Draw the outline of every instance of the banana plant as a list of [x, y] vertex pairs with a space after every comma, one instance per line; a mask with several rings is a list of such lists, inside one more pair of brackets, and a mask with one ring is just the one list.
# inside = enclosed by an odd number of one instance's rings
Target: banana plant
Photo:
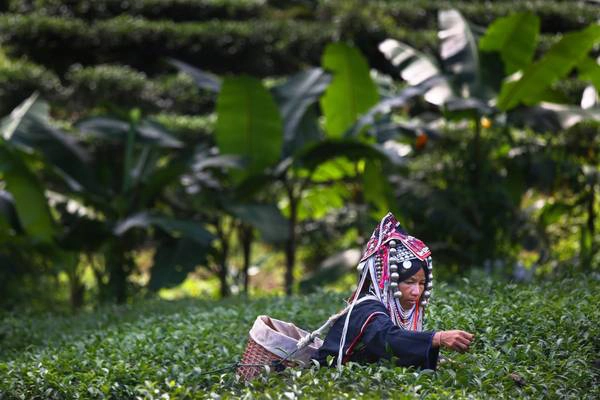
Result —
[[[236, 77], [216, 78], [181, 62], [174, 64], [184, 72], [189, 73], [202, 88], [211, 88], [218, 94], [216, 142], [222, 154], [232, 154], [243, 157], [246, 163], [245, 171], [234, 182], [237, 199], [243, 203], [238, 210], [261, 199], [277, 197], [282, 191], [286, 202], [287, 226], [283, 235], [286, 259], [285, 288], [287, 294], [292, 294], [299, 230], [299, 215], [303, 197], [314, 183], [312, 179], [319, 167], [333, 160], [344, 157], [353, 161], [368, 159], [386, 159], [386, 154], [378, 146], [351, 138], [343, 138], [343, 134], [361, 114], [377, 101], [377, 90], [370, 77], [368, 67], [363, 57], [352, 47], [338, 43], [328, 46], [323, 57], [323, 68], [313, 68], [292, 76], [269, 91], [257, 79], [248, 77]], [[325, 118], [325, 133], [319, 126], [318, 100]]]
[[[439, 35], [441, 39], [439, 54], [431, 55], [422, 53], [408, 45], [392, 39], [385, 40], [379, 47], [384, 56], [396, 67], [400, 76], [412, 87], [416, 87], [433, 78], [437, 79], [436, 83], [423, 94], [426, 101], [438, 107], [450, 117], [459, 117], [467, 111], [476, 118], [503, 113], [509, 114], [497, 120], [520, 121], [540, 109], [546, 111], [546, 115], [556, 115], [556, 124], [550, 126], [555, 130], [567, 128], [584, 119], [598, 119], [597, 113], [557, 104], [546, 104], [557, 95], [549, 89], [556, 81], [566, 76], [575, 68], [579, 70], [581, 78], [598, 83], [598, 72], [600, 68], [595, 60], [589, 58], [588, 53], [600, 40], [600, 25], [594, 24], [580, 31], [566, 34], [538, 60], [533, 60], [539, 35], [540, 18], [531, 13], [517, 13], [497, 20], [484, 31], [465, 20], [457, 10], [441, 10], [438, 17], [440, 28]], [[532, 118], [528, 121], [532, 128], [542, 131], [548, 128], [548, 124], [535, 124], [540, 118]]]
[[[488, 137], [482, 140], [482, 131], [492, 124], [499, 128], [495, 130], [509, 138], [508, 146], [519, 147], [511, 133], [511, 128], [527, 126], [539, 132], [563, 130], [585, 120], [597, 120], [600, 116], [591, 101], [582, 102], [589, 108], [548, 102], [558, 97], [550, 88], [553, 83], [577, 69], [580, 79], [597, 82], [598, 63], [587, 55], [598, 39], [598, 25], [593, 25], [581, 31], [566, 34], [545, 54], [538, 60], [533, 60], [539, 34], [539, 18], [531, 13], [518, 13], [497, 20], [485, 30], [468, 23], [457, 10], [446, 10], [439, 13], [440, 50], [438, 54], [424, 54], [405, 44], [389, 39], [381, 43], [380, 49], [386, 58], [394, 65], [407, 86], [396, 101], [388, 99], [374, 107], [360, 123], [359, 128], [376, 125], [378, 119], [386, 118], [394, 108], [407, 107], [411, 89], [433, 107], [441, 121], [471, 120], [475, 130], [468, 146], [472, 148], [469, 185], [476, 189], [474, 193], [483, 193], [483, 169], [490, 166], [489, 155], [503, 153], [489, 147], [503, 139]], [[527, 175], [527, 171], [514, 171], [518, 163], [509, 156], [505, 161], [506, 169], [514, 172], [496, 182], [506, 182], [507, 193], [517, 207], [526, 188], [520, 176]], [[468, 214], [474, 214], [485, 208], [483, 204]], [[478, 230], [476, 221], [482, 218], [476, 218], [473, 226]]]
[[[59, 230], [50, 212], [44, 187], [30, 166], [35, 160], [35, 155], [31, 153], [30, 143], [22, 139], [21, 134], [24, 130], [38, 130], [43, 129], [46, 109], [37, 102], [37, 94], [36, 93], [12, 112], [10, 116], [3, 119], [0, 125], [0, 178], [3, 183], [13, 202], [15, 213], [12, 217], [13, 222], [18, 220], [18, 224], [32, 239], [49, 244], [53, 242]], [[51, 144], [61, 143], [60, 139], [53, 141], [51, 136], [48, 140]]]
[[[133, 267], [132, 252], [149, 241], [153, 235], [164, 239], [169, 245], [159, 246], [156, 256], [165, 264], [176, 261], [162, 254], [180, 246], [185, 241], [194, 242], [194, 265], [200, 263], [212, 240], [212, 235], [202, 227], [202, 221], [194, 221], [171, 214], [165, 200], [165, 195], [189, 167], [193, 151], [186, 149], [161, 126], [133, 112], [128, 120], [109, 117], [88, 118], [76, 124], [77, 134], [88, 139], [88, 145], [74, 140], [75, 136], [64, 133], [50, 122], [47, 104], [32, 96], [4, 121], [2, 151], [11, 156], [17, 147], [39, 156], [48, 167], [44, 171], [48, 176], [47, 183], [54, 194], [54, 208], [61, 219], [53, 224], [60, 227], [59, 233], [49, 234], [52, 224], [47, 222], [32, 224], [28, 218], [36, 217], [36, 213], [28, 209], [21, 213], [19, 207], [32, 207], [37, 204], [39, 210], [48, 209], [46, 200], [41, 207], [42, 197], [27, 170], [15, 162], [16, 158], [2, 157], [3, 163], [11, 167], [4, 176], [8, 183], [7, 188], [14, 199], [21, 226], [27, 231], [46, 233], [43, 239], [53, 238], [56, 245], [62, 249], [83, 254], [103, 254], [104, 264], [96, 269], [99, 285], [108, 278], [104, 293], [121, 303], [127, 299], [127, 278]], [[18, 189], [21, 182], [28, 192]], [[219, 162], [213, 162], [212, 166], [219, 166]]]

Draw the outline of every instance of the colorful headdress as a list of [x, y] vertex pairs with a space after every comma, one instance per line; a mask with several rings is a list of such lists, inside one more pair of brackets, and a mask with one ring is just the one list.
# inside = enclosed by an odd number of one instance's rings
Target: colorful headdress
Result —
[[[409, 329], [421, 330], [424, 310], [431, 296], [433, 284], [432, 262], [430, 250], [422, 241], [406, 233], [392, 214], [388, 213], [376, 227], [367, 244], [358, 267], [360, 274], [359, 285], [351, 300], [366, 292], [375, 297], [387, 307], [394, 323], [399, 326], [407, 328], [407, 326], [400, 303], [401, 293], [398, 289], [398, 284], [413, 275], [420, 269], [424, 269], [426, 280], [426, 288], [419, 303], [415, 307], [415, 318]], [[368, 290], [363, 286], [369, 281]]]
[[[409, 235], [403, 230], [393, 214], [388, 213], [374, 230], [358, 265], [359, 275], [359, 283], [356, 290], [350, 299], [350, 305], [343, 311], [346, 315], [341, 337], [337, 362], [338, 369], [342, 366], [343, 354], [350, 317], [354, 307], [358, 302], [369, 299], [376, 299], [385, 305], [394, 324], [404, 329], [422, 331], [424, 310], [427, 305], [432, 292], [433, 280], [431, 252], [423, 242]], [[400, 302], [401, 293], [398, 289], [399, 283], [416, 273], [420, 268], [424, 269], [426, 280], [426, 288], [420, 300], [408, 311], [403, 309]], [[330, 318], [330, 322], [339, 316], [339, 314]], [[326, 322], [317, 332], [327, 326]], [[368, 287], [364, 285], [369, 277]]]

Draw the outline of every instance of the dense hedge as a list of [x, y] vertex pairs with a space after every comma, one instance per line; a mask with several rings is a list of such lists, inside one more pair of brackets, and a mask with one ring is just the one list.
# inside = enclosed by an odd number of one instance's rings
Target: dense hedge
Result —
[[176, 111], [180, 113], [197, 114], [212, 110], [214, 102], [214, 94], [201, 91], [188, 75], [176, 74], [158, 77], [150, 79], [143, 73], [126, 66], [104, 65], [90, 67], [75, 66], [71, 68], [66, 75], [66, 81], [73, 94], [69, 101], [69, 106], [73, 109], [77, 107], [81, 109], [90, 108], [99, 103], [108, 102], [127, 108], [138, 107], [147, 112], [170, 111]]
[[244, 72], [261, 76], [286, 73], [297, 70], [307, 63], [317, 64], [325, 44], [334, 38], [334, 30], [327, 24], [308, 22], [253, 20], [245, 21], [211, 21], [195, 23], [177, 23], [170, 21], [154, 21], [126, 16], [117, 17], [90, 25], [81, 19], [69, 19], [36, 15], [5, 14], [0, 17], [0, 35], [2, 42], [19, 55], [26, 54], [31, 60], [60, 72], [65, 72], [71, 64], [78, 63], [89, 65], [104, 63], [122, 63], [150, 73], [165, 68], [164, 57], [171, 56], [219, 73], [233, 73]]
[[[422, 50], [436, 51], [438, 45], [437, 30], [412, 30], [391, 26], [379, 26], [366, 15], [359, 19], [341, 20], [334, 24], [313, 22], [252, 20], [248, 21], [213, 21], [198, 23], [177, 23], [169, 21], [152, 21], [124, 16], [98, 22], [91, 26], [81, 19], [71, 19], [33, 15], [4, 14], [0, 18], [0, 38], [15, 56], [25, 55], [62, 75], [73, 64], [93, 65], [104, 63], [123, 63], [152, 74], [163, 71], [168, 67], [164, 62], [165, 57], [172, 56], [217, 73], [238, 73], [242, 72], [263, 76], [288, 73], [299, 69], [306, 64], [319, 64], [322, 51], [326, 43], [338, 37], [352, 39], [371, 56], [376, 57], [378, 43], [389, 36], [406, 42]], [[545, 36], [541, 41], [554, 41], [552, 36]]]
[[[300, 1], [234, 0], [138, 0], [134, 1], [112, 0], [8, 0], [8, 11], [16, 13], [38, 13], [43, 15], [81, 18], [90, 20], [111, 18], [123, 14], [151, 19], [166, 19], [176, 21], [199, 21], [213, 19], [244, 19], [261, 17], [277, 17], [278, 9], [302, 6], [305, 11], [301, 13], [304, 18], [323, 19], [333, 14], [343, 17], [345, 7], [340, 7], [340, 0]], [[447, 8], [457, 8], [470, 20], [485, 26], [495, 19], [515, 11], [531, 10], [541, 17], [543, 32], [555, 33], [578, 29], [597, 20], [598, 6], [584, 1], [570, 1], [567, 8], [564, 1], [548, 0], [499, 0], [492, 2], [485, 1], [403, 0], [383, 1], [368, 1], [364, 7], [383, 10], [385, 14], [396, 18], [397, 22], [414, 29], [435, 29], [437, 25], [437, 10]]]
[[58, 101], [62, 101], [65, 91], [60, 80], [53, 72], [49, 71], [42, 67], [25, 61], [0, 62], [0, 115], [6, 115], [35, 91], [39, 92], [42, 96], [49, 100]]
[[316, 294], [299, 297], [216, 302], [192, 300], [173, 302], [147, 302], [133, 306], [116, 307], [74, 317], [6, 315], [0, 318], [0, 395], [3, 399], [24, 398], [60, 399], [65, 398], [171, 398], [331, 398], [548, 398], [597, 399], [600, 395], [600, 308], [600, 277], [588, 275], [536, 284], [508, 284], [500, 280], [464, 280], [455, 286], [437, 285], [427, 325], [433, 329], [463, 328], [476, 334], [472, 352], [464, 354], [443, 351], [446, 362], [440, 365], [437, 373], [396, 367], [389, 363], [363, 366], [350, 363], [341, 374], [330, 368], [287, 369], [279, 375], [271, 375], [246, 385], [236, 382], [232, 373], [225, 371], [212, 371], [236, 361], [243, 351], [248, 331], [257, 315], [264, 313], [314, 330], [332, 313], [342, 307], [344, 294]]
[[212, 114], [196, 116], [183, 115], [164, 113], [160, 113], [150, 116], [150, 117], [164, 126], [177, 137], [182, 139], [187, 143], [193, 143], [201, 141], [205, 143], [210, 142], [209, 137], [211, 137], [214, 131], [216, 122], [216, 114]]
[[[556, 33], [580, 29], [597, 21], [597, 16], [600, 11], [600, 6], [581, 1], [572, 1], [567, 3], [560, 1], [545, 0], [507, 1], [459, 1], [437, 0], [390, 0], [369, 2], [365, 7], [371, 13], [386, 15], [394, 19], [397, 23], [412, 29], [437, 29], [437, 13], [439, 9], [457, 8], [469, 21], [482, 26], [486, 26], [496, 19], [514, 12], [525, 11], [532, 11], [541, 18], [541, 32], [546, 33]], [[336, 7], [336, 2], [325, 2], [325, 7]], [[330, 13], [334, 14], [337, 10], [331, 9]]]
[[167, 19], [175, 21], [205, 20], [214, 19], [246, 19], [259, 16], [266, 0], [137, 0], [133, 1], [111, 0], [9, 0], [8, 10], [14, 13], [30, 13], [35, 12], [50, 16], [74, 17], [92, 20], [111, 18], [121, 14], [127, 14], [152, 19]]
[[119, 107], [128, 108], [138, 107], [146, 113], [169, 112], [188, 114], [199, 114], [214, 110], [214, 94], [200, 90], [187, 75], [179, 74], [161, 75], [151, 79], [145, 74], [126, 66], [112, 65], [101, 65], [90, 67], [75, 65], [70, 68], [62, 80], [52, 72], [39, 65], [23, 61], [13, 61], [0, 64], [0, 115], [6, 115], [33, 92], [37, 91], [45, 98], [69, 111], [78, 113], [104, 103], [110, 103]]
[[[14, 60], [24, 58], [33, 62], [18, 61], [0, 68], [0, 111], [4, 114], [36, 89], [52, 101], [62, 101], [66, 108], [80, 110], [108, 101], [124, 107], [140, 106], [144, 111], [192, 114], [203, 113], [212, 107], [212, 96], [200, 95], [191, 82], [173, 73], [172, 67], [165, 62], [166, 57], [174, 57], [219, 74], [246, 73], [261, 76], [288, 74], [311, 64], [319, 64], [324, 44], [339, 38], [355, 42], [375, 68], [386, 71], [389, 66], [377, 49], [378, 43], [385, 38], [394, 37], [425, 51], [438, 52], [437, 9], [451, 7], [459, 8], [469, 20], [485, 26], [494, 19], [515, 10], [532, 10], [541, 16], [543, 33], [537, 53], [544, 53], [560, 36], [554, 33], [580, 28], [594, 21], [600, 7], [583, 1], [572, 2], [539, 0], [482, 2], [478, 1], [407, 0], [362, 2], [357, 1], [323, 0], [313, 2], [264, 0], [178, 0], [174, 1], [158, 0], [126, 1], [118, 0], [12, 0], [3, 4], [14, 13], [0, 14], [0, 43]], [[582, 89], [581, 84], [561, 83], [557, 88], [571, 100], [577, 99]], [[303, 9], [298, 14], [312, 21], [291, 20], [286, 9]], [[240, 20], [208, 20], [216, 17]], [[200, 19], [196, 22], [176, 22], [188, 19]]]

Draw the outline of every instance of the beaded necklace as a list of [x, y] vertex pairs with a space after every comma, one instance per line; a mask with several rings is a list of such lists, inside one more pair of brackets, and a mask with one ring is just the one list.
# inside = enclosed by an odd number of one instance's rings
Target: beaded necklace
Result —
[[400, 317], [400, 321], [402, 326], [405, 330], [409, 330], [411, 329], [411, 325], [415, 325], [414, 322], [414, 317], [418, 314], [416, 313], [417, 305], [416, 303], [410, 310], [405, 310], [401, 305], [399, 308]]

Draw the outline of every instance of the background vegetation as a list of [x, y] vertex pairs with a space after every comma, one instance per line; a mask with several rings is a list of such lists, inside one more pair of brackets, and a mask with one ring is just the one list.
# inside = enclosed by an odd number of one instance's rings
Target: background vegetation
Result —
[[[61, 307], [67, 298], [74, 309], [107, 301], [120, 302], [180, 284], [192, 271], [195, 284], [182, 290], [227, 295], [238, 292], [282, 290], [290, 293], [335, 281], [354, 262], [344, 250], [361, 247], [373, 225], [388, 210], [392, 210], [411, 233], [426, 239], [447, 276], [470, 268], [523, 277], [574, 268], [590, 271], [597, 268], [598, 115], [597, 90], [599, 85], [597, 9], [595, 2], [455, 2], [453, 11], [442, 1], [403, 2], [293, 1], [87, 1], [5, 1], [0, 18], [0, 108], [5, 116], [2, 142], [0, 252], [4, 309]], [[523, 74], [517, 85], [507, 82], [517, 70]]]
[[[353, 364], [339, 373], [333, 368], [286, 369], [281, 375], [264, 376], [247, 385], [237, 381], [232, 370], [214, 371], [238, 360], [243, 351], [246, 335], [256, 315], [265, 314], [314, 329], [342, 305], [339, 294], [321, 292], [309, 295], [287, 298], [273, 297], [254, 300], [150, 302], [139, 303], [134, 306], [106, 307], [94, 313], [76, 317], [27, 317], [4, 319], [2, 326], [5, 344], [0, 352], [0, 393], [6, 393], [5, 398], [42, 398], [53, 399], [83, 397], [90, 398], [265, 398], [379, 398], [383, 397], [414, 398], [482, 398], [597, 398], [599, 393], [597, 361], [600, 315], [597, 307], [599, 288], [598, 281], [582, 276], [539, 285], [498, 283], [480, 276], [455, 286], [437, 285], [436, 298], [428, 312], [430, 328], [441, 329], [459, 326], [475, 333], [476, 337], [471, 353], [442, 353], [446, 360], [436, 373], [396, 367], [390, 364], [364, 366]], [[577, 296], [564, 296], [577, 286]]]
[[[598, 223], [600, 86], [598, 1], [503, 1], [205, 0], [9, 0], [0, 2], [0, 218], [0, 398], [212, 397], [321, 395], [324, 386], [331, 397], [388, 395], [448, 397], [598, 397], [598, 313], [595, 309], [600, 263]], [[340, 374], [328, 369], [295, 370], [245, 386], [235, 382], [231, 373], [204, 373], [238, 359], [249, 327], [257, 314], [269, 314], [311, 329], [339, 308], [341, 295], [319, 289], [350, 289], [358, 256], [375, 223], [390, 209], [407, 230], [432, 247], [438, 283], [441, 301], [430, 309], [431, 329], [458, 327], [477, 333], [475, 352], [451, 358], [437, 375], [386, 366], [352, 366]], [[163, 301], [182, 297], [203, 297], [199, 300]], [[263, 296], [286, 293], [290, 298]]]

